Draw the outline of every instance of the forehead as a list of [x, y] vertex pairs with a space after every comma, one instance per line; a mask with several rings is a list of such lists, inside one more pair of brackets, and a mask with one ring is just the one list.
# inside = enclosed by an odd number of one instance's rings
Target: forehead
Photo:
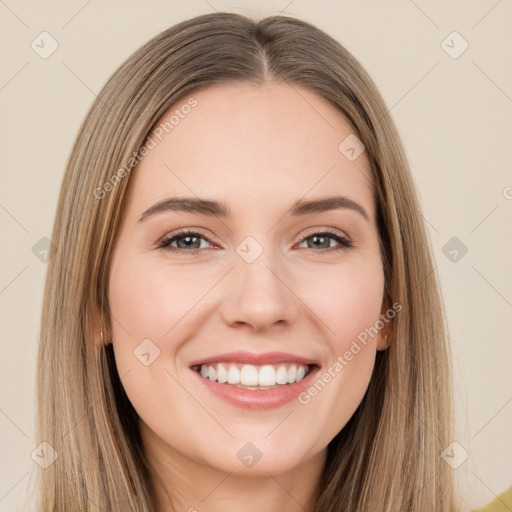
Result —
[[261, 85], [244, 84], [223, 84], [206, 87], [175, 103], [161, 118], [150, 135], [155, 145], [142, 159], [131, 175], [129, 208], [140, 212], [154, 202], [173, 194], [196, 195], [224, 201], [230, 204], [235, 214], [249, 209], [260, 214], [263, 205], [284, 206], [300, 198], [339, 193], [363, 203], [372, 216], [374, 211], [367, 159], [364, 152], [352, 162], [339, 149], [340, 143], [354, 132], [340, 111], [319, 96], [296, 84], [267, 82]]

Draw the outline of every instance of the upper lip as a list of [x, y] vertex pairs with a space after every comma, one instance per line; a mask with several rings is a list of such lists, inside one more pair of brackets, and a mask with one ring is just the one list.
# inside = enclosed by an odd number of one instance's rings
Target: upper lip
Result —
[[201, 359], [190, 362], [190, 367], [222, 362], [228, 362], [257, 365], [275, 364], [287, 362], [308, 365], [316, 364], [315, 361], [295, 354], [279, 352], [254, 353], [243, 351], [238, 351], [236, 352], [224, 353]]

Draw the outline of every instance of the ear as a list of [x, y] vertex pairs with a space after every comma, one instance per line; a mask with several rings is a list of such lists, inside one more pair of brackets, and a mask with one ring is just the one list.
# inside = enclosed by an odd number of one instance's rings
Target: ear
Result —
[[103, 346], [108, 346], [111, 342], [111, 337], [109, 329], [107, 327], [102, 314], [98, 308], [96, 308], [93, 315], [93, 336], [96, 343], [98, 347]]
[[391, 325], [387, 324], [386, 325], [379, 333], [377, 341], [377, 350], [382, 351], [387, 349], [390, 345], [390, 337], [391, 331], [390, 326]]
[[[379, 317], [380, 322], [382, 322], [382, 327], [379, 331], [377, 339], [377, 350], [381, 351], [385, 350], [390, 347], [392, 335], [393, 329], [393, 317], [396, 315], [391, 316], [389, 313], [390, 309], [387, 304], [387, 301], [384, 301], [380, 316]], [[381, 325], [379, 322], [379, 326]]]

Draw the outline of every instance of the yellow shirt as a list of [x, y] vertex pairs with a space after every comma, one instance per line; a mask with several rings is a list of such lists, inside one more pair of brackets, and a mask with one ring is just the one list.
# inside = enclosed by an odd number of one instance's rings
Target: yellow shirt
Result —
[[505, 491], [488, 504], [481, 508], [476, 509], [472, 512], [510, 512], [512, 509], [512, 487], [511, 487]]

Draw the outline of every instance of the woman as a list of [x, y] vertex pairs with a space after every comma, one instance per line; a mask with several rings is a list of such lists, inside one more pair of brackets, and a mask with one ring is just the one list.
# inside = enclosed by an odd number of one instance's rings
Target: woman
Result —
[[50, 259], [44, 300], [38, 371], [38, 436], [59, 454], [40, 477], [40, 510], [170, 511], [174, 510], [457, 511], [451, 468], [440, 455], [451, 443], [451, 379], [443, 312], [431, 255], [410, 171], [395, 127], [374, 82], [347, 50], [319, 29], [297, 19], [277, 15], [257, 21], [232, 13], [217, 13], [188, 20], [166, 30], [135, 52], [114, 74], [97, 97], [79, 132], [63, 181], [52, 238], [57, 249]]

